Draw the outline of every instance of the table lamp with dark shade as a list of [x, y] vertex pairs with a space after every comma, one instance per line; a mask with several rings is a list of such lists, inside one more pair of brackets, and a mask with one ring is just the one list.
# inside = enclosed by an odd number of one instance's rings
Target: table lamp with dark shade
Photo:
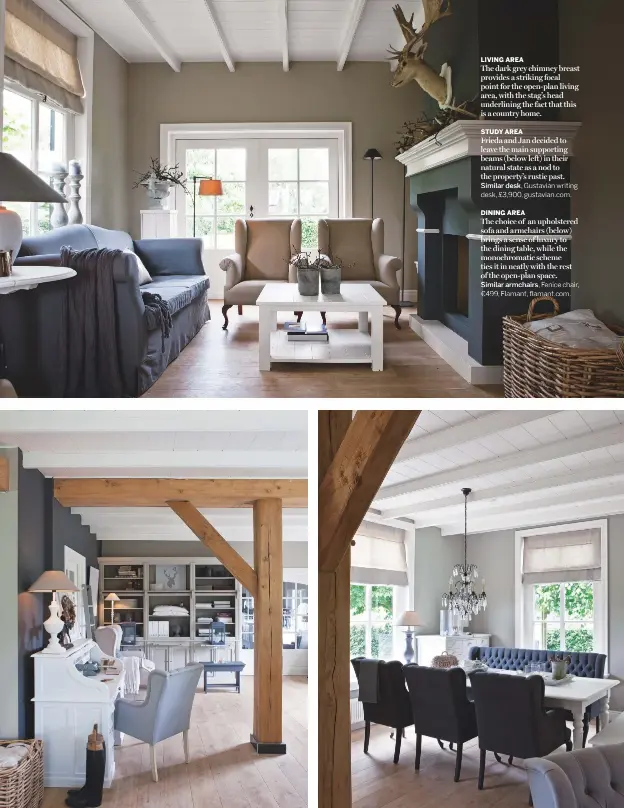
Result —
[[[12, 155], [0, 152], [0, 199], [4, 202], [23, 202], [64, 203], [68, 200]], [[21, 218], [16, 212], [9, 210], [0, 204], [0, 250], [11, 251], [13, 261], [17, 257], [22, 241], [23, 232]]]
[[219, 196], [223, 195], [222, 181], [218, 179], [197, 176], [193, 178], [193, 235], [195, 238], [196, 232], [196, 199], [197, 195], [202, 196]]
[[58, 654], [65, 653], [65, 649], [60, 644], [57, 635], [64, 629], [64, 623], [59, 615], [60, 607], [56, 592], [75, 592], [80, 590], [62, 571], [52, 570], [43, 573], [27, 591], [35, 593], [52, 593], [52, 600], [49, 606], [50, 616], [43, 624], [50, 637], [48, 645], [42, 651], [51, 654]]

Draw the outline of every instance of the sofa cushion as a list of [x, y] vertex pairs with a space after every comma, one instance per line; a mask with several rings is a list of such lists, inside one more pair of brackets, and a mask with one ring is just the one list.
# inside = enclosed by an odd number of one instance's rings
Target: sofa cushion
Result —
[[170, 276], [154, 278], [152, 282], [141, 286], [141, 292], [149, 292], [153, 294], [158, 294], [169, 303], [172, 316], [188, 305], [207, 290], [210, 284], [208, 277], [185, 276]]
[[124, 231], [115, 230], [111, 230], [91, 225], [85, 225], [91, 232], [96, 242], [97, 247], [100, 248], [127, 250], [134, 252], [133, 241], [130, 235]]
[[152, 282], [152, 278], [142, 261], [132, 250], [123, 250], [124, 253], [131, 256], [133, 261], [137, 267], [139, 284], [141, 286]]
[[282, 283], [286, 281], [282, 279], [278, 281], [247, 280], [237, 284], [225, 292], [225, 303], [233, 305], [255, 305], [258, 297], [266, 285], [272, 283]]
[[291, 232], [292, 220], [283, 220], [277, 219], [272, 221], [262, 220], [255, 221], [251, 220], [246, 221], [247, 229], [247, 244], [245, 274], [245, 280], [273, 280], [288, 281], [288, 269], [291, 256]]
[[135, 241], [133, 249], [141, 259], [152, 276], [205, 276], [205, 271], [202, 259], [203, 243], [200, 238], [165, 238], [163, 239], [143, 239]]

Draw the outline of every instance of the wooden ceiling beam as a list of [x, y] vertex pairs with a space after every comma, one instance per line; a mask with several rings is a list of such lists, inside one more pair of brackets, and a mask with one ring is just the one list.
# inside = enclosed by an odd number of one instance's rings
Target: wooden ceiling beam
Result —
[[329, 572], [336, 570], [397, 455], [411, 431], [419, 415], [420, 411], [358, 411], [353, 420], [321, 483], [319, 490], [319, 569]]
[[126, 6], [138, 21], [145, 32], [157, 49], [163, 58], [175, 72], [181, 72], [181, 61], [168, 44], [154, 24], [153, 20], [146, 14], [143, 6], [136, 0], [123, 0]]
[[279, 23], [279, 34], [281, 43], [282, 57], [282, 63], [284, 72], [289, 72], [289, 41], [288, 18], [288, 0], [278, 0], [277, 7]]
[[213, 31], [217, 38], [220, 51], [225, 62], [230, 72], [235, 72], [235, 64], [232, 58], [227, 45], [224, 34], [215, 12], [212, 0], [203, 0], [206, 11], [210, 20]]
[[339, 56], [337, 64], [337, 70], [342, 71], [347, 60], [362, 16], [366, 5], [367, 0], [352, 0], [352, 3], [343, 37]]
[[9, 491], [10, 481], [10, 469], [9, 462], [7, 457], [0, 457], [0, 492], [5, 492]]
[[307, 479], [189, 479], [155, 478], [72, 478], [68, 479], [56, 479], [54, 486], [56, 499], [63, 505], [71, 507], [167, 507], [169, 501], [188, 501], [198, 508], [233, 508], [252, 507], [254, 501], [266, 498], [277, 498], [283, 500], [284, 507], [293, 508], [307, 507]]
[[255, 597], [257, 593], [258, 579], [255, 571], [211, 524], [192, 503], [185, 501], [171, 501], [167, 503], [170, 508], [217, 558], [242, 585]]

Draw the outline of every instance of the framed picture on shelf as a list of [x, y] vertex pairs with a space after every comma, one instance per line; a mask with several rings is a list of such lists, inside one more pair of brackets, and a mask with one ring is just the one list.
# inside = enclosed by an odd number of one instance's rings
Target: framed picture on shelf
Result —
[[155, 571], [155, 589], [158, 591], [181, 591], [186, 590], [186, 567], [182, 565], [172, 565], [170, 566], [156, 566]]

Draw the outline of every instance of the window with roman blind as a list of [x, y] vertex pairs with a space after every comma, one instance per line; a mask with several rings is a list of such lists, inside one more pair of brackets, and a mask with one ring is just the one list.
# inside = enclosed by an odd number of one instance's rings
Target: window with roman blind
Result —
[[597, 521], [556, 526], [532, 531], [521, 531], [516, 534], [517, 560], [517, 579], [519, 598], [517, 616], [520, 622], [520, 635], [523, 646], [539, 649], [584, 652], [607, 652], [607, 524], [605, 519]]

